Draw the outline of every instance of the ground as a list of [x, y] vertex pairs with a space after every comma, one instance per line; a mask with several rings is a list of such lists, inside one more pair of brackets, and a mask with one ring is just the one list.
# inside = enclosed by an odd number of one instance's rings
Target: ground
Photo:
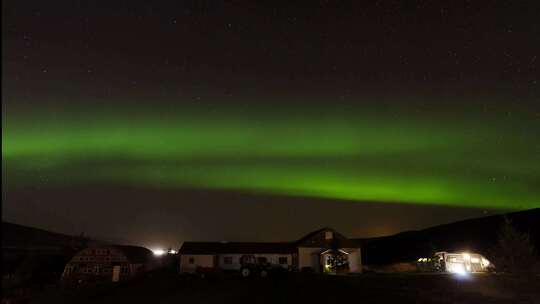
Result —
[[521, 303], [540, 303], [540, 277], [523, 279], [499, 275], [476, 274], [465, 277], [443, 274], [402, 274], [382, 275], [368, 274], [356, 276], [325, 276], [313, 274], [288, 274], [261, 279], [245, 279], [233, 276], [204, 279], [167, 273], [154, 273], [146, 277], [118, 284], [106, 283], [72, 289], [50, 286], [26, 296], [26, 303], [191, 303], [347, 303], [352, 299], [362, 303]]

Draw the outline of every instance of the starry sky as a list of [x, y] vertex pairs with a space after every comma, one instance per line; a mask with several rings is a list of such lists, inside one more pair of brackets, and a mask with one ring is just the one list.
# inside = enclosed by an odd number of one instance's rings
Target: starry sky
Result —
[[94, 237], [151, 247], [178, 246], [183, 240], [292, 240], [323, 226], [331, 226], [351, 237], [379, 236], [479, 216], [540, 206], [540, 20], [540, 5], [535, 1], [335, 1], [192, 1], [56, 1], [52, 3], [29, 1], [3, 1], [2, 36], [2, 219], [70, 234], [83, 232]]

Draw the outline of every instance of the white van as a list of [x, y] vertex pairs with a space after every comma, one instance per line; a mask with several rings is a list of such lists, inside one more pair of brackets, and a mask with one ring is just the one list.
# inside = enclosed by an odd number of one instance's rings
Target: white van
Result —
[[443, 252], [436, 252], [434, 256], [434, 262], [438, 267], [442, 271], [462, 274], [474, 272], [487, 272], [488, 268], [492, 266], [490, 262], [483, 256], [479, 254], [475, 253], [469, 253], [465, 252], [461, 253]]

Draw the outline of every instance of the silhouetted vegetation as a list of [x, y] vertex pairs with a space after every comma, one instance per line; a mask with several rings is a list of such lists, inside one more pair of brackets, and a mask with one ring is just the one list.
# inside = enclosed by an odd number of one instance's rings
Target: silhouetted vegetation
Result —
[[506, 218], [502, 224], [498, 233], [497, 245], [492, 249], [491, 258], [495, 265], [497, 271], [502, 272], [516, 274], [534, 274], [540, 272], [540, 263], [537, 252], [532, 241], [529, 233], [518, 230], [514, 225], [510, 219]]

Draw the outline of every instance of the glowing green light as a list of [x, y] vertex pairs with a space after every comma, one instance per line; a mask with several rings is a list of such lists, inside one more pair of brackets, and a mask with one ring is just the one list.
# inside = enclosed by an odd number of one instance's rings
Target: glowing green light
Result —
[[133, 115], [91, 113], [87, 115], [23, 116], [6, 116], [3, 120], [2, 142], [3, 180], [11, 185], [22, 186], [35, 184], [56, 186], [65, 184], [99, 182], [129, 184], [157, 187], [222, 189], [338, 199], [520, 209], [540, 206], [540, 148], [533, 137], [540, 132], [537, 121], [524, 119], [501, 121], [493, 117], [480, 119], [463, 117], [458, 124], [453, 117], [401, 117], [361, 112], [322, 112], [308, 115], [276, 113], [266, 116], [254, 111], [240, 114], [220, 113], [211, 115], [187, 111], [182, 114], [166, 116], [146, 113]]

